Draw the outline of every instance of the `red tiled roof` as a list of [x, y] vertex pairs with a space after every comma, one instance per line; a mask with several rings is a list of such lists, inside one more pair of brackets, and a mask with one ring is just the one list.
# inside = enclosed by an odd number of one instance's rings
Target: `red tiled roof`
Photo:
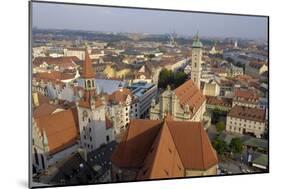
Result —
[[180, 86], [174, 90], [174, 91], [176, 95], [179, 99], [181, 106], [183, 107], [187, 104], [190, 108], [192, 110], [192, 114], [194, 114], [200, 107], [204, 102], [206, 100], [202, 93], [197, 87], [191, 79], [190, 79]]
[[108, 97], [108, 102], [112, 104], [115, 104], [121, 102], [121, 103], [125, 102], [129, 94], [130, 96], [131, 92], [129, 89], [125, 88], [123, 88], [121, 92], [121, 90], [118, 90], [114, 92], [110, 95]]
[[257, 108], [253, 108], [241, 106], [234, 106], [230, 111], [228, 114], [228, 116], [237, 118], [249, 120], [263, 122], [265, 121], [265, 111], [261, 109]]
[[78, 125], [77, 114], [76, 110], [72, 109], [68, 109], [68, 110], [61, 111], [50, 115], [40, 117], [36, 119], [35, 120], [37, 126], [41, 131], [41, 132], [45, 131], [47, 137], [49, 150], [49, 153], [52, 154], [56, 153], [76, 143], [79, 136]]
[[64, 109], [60, 106], [55, 104], [44, 103], [35, 108], [34, 112], [33, 113], [33, 117], [36, 118], [43, 116], [50, 115], [56, 110], [59, 109]]
[[40, 79], [52, 81], [58, 81], [71, 79], [75, 77], [75, 75], [73, 74], [69, 74], [56, 71], [51, 71], [53, 72], [42, 72], [34, 74], [34, 77], [38, 79]]
[[184, 177], [184, 167], [180, 158], [179, 154], [168, 127], [167, 127], [166, 123], [164, 123], [149, 151], [144, 161], [142, 168], [138, 172], [137, 180], [154, 179], [168, 178], [179, 177]]
[[187, 169], [192, 169], [205, 170], [218, 163], [217, 155], [211, 144], [207, 134], [200, 122], [173, 121], [167, 121], [167, 125], [168, 125], [178, 151], [184, 166]]
[[94, 78], [95, 76], [92, 66], [92, 63], [87, 50], [85, 52], [85, 59], [83, 65], [83, 69], [81, 77], [84, 78]]
[[136, 168], [143, 167], [139, 170], [138, 179], [153, 178], [165, 178], [176, 177], [181, 174], [178, 170], [173, 169], [176, 165], [182, 168], [182, 173], [184, 175], [183, 169], [205, 170], [218, 163], [216, 152], [213, 148], [205, 131], [200, 122], [175, 121], [169, 120], [165, 121], [153, 120], [132, 120], [126, 133], [125, 134], [123, 139], [114, 152], [112, 156], [112, 162], [117, 166], [121, 168]]
[[210, 96], [206, 96], [207, 101], [205, 102], [208, 104], [221, 106], [228, 107], [232, 107], [232, 99], [225, 98], [221, 98]]
[[77, 62], [80, 60], [75, 56], [65, 56], [67, 57], [63, 56], [65, 57], [36, 57], [33, 61], [33, 65], [35, 66], [39, 66], [45, 62], [52, 65], [52, 64], [57, 65], [64, 66], [68, 65], [69, 66], [76, 66], [75, 62]]
[[234, 95], [235, 98], [242, 98], [244, 100], [255, 100], [255, 101], [259, 99], [259, 98], [258, 94], [254, 91], [252, 90], [248, 90], [236, 89]]
[[143, 162], [146, 155], [154, 141], [161, 127], [162, 121], [154, 120], [131, 120], [129, 128], [125, 133], [122, 140], [117, 147], [114, 152], [112, 156], [112, 161], [120, 167], [129, 168], [138, 168]]

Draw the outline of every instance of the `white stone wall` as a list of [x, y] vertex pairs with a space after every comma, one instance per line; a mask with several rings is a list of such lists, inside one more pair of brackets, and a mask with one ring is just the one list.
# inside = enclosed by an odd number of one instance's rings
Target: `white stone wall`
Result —
[[[98, 148], [103, 144], [110, 142], [115, 139], [115, 137], [112, 129], [106, 129], [105, 116], [105, 106], [103, 105], [93, 110], [87, 109], [89, 108], [78, 107], [79, 128], [80, 132], [81, 147], [87, 151], [88, 152], [90, 152]], [[107, 141], [107, 136], [109, 136], [109, 141]], [[86, 117], [85, 115], [85, 111], [87, 115]]]
[[227, 116], [226, 129], [226, 131], [234, 133], [244, 134], [244, 132], [248, 132], [254, 134], [257, 138], [261, 138], [261, 134], [262, 136], [265, 132], [265, 122], [261, 122], [249, 120], [242, 119], [229, 116]]
[[119, 134], [124, 132], [128, 125], [130, 121], [131, 117], [131, 107], [134, 108], [132, 104], [132, 100], [130, 95], [128, 95], [126, 102], [124, 102], [117, 104], [112, 105], [108, 105], [107, 109], [110, 119], [112, 120], [114, 129], [116, 134]]

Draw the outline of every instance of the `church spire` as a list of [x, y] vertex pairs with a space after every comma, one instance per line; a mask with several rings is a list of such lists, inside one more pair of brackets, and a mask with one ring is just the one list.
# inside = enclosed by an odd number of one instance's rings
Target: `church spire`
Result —
[[88, 53], [88, 51], [86, 48], [85, 53], [85, 59], [83, 65], [83, 67], [82, 78], [87, 79], [96, 77], [95, 76], [92, 66], [92, 63]]
[[202, 44], [199, 38], [199, 32], [197, 32], [195, 36], [194, 40], [192, 44], [192, 48], [202, 48], [203, 45]]

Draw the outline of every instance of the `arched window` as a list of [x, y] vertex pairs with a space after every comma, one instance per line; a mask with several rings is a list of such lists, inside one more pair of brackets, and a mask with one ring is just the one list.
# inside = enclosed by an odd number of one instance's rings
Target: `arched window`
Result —
[[92, 87], [94, 87], [95, 86], [94, 81], [93, 79], [92, 81]]
[[91, 88], [91, 81], [89, 80], [87, 80], [87, 84], [88, 88]]

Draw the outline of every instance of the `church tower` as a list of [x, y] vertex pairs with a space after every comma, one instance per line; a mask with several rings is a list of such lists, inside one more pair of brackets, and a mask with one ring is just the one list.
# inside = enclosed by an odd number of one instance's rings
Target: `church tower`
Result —
[[114, 139], [113, 134], [113, 130], [106, 127], [105, 112], [106, 108], [105, 107], [106, 103], [103, 97], [97, 94], [97, 89], [95, 81], [95, 76], [90, 57], [86, 49], [84, 59], [83, 68], [81, 76], [81, 86], [84, 88], [79, 96], [80, 97], [77, 101], [77, 108], [79, 125], [80, 139], [80, 147], [88, 153], [98, 148], [103, 144], [106, 144]]
[[199, 39], [198, 33], [197, 33], [193, 42], [192, 47], [192, 57], [191, 74], [191, 78], [195, 84], [198, 88], [200, 91], [200, 86], [201, 70], [202, 52], [202, 48], [203, 46]]
[[83, 85], [85, 90], [88, 91], [94, 90], [96, 88], [95, 84], [95, 80], [94, 79], [95, 75], [93, 70], [91, 60], [88, 53], [88, 50], [85, 50], [85, 56], [84, 58], [83, 69], [81, 77], [83, 80], [84, 85]]

